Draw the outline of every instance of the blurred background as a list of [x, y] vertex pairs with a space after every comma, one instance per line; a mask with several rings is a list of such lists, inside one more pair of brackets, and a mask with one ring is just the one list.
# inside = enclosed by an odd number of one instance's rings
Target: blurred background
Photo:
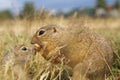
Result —
[[66, 18], [72, 16], [76, 17], [87, 16], [95, 18], [97, 17], [106, 18], [110, 17], [115, 18], [120, 18], [120, 0], [0, 0], [0, 19], [14, 19], [16, 17], [22, 18], [21, 19], [26, 17], [27, 18], [35, 18], [36, 15], [38, 19], [38, 14], [40, 19], [40, 17], [44, 17], [44, 15], [49, 14], [49, 16], [61, 16], [61, 15], [65, 17]]

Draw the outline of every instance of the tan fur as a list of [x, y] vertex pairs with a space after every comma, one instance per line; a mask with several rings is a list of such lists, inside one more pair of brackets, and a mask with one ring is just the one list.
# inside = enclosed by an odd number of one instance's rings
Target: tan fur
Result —
[[[30, 59], [30, 57], [34, 54], [34, 50], [33, 50], [29, 48], [25, 45], [18, 45], [14, 47], [9, 50], [3, 58], [2, 62], [4, 67], [5, 73], [4, 73], [6, 76], [9, 69], [10, 71], [11, 69], [11, 73], [15, 73], [14, 74], [15, 79], [20, 80], [30, 80], [30, 79], [27, 74], [27, 72], [25, 68], [26, 68], [26, 64]], [[8, 70], [6, 69], [8, 68]]]
[[[50, 53], [52, 58], [53, 57], [52, 53], [57, 55], [60, 54], [64, 55], [66, 59], [70, 60], [71, 61], [67, 64], [72, 67], [73, 71], [73, 75], [72, 80], [105, 80], [105, 77], [110, 73], [110, 69], [112, 64], [113, 56], [113, 52], [110, 45], [109, 45], [108, 41], [97, 34], [93, 33], [87, 31], [82, 28], [80, 28], [74, 29], [74, 28], [70, 30], [69, 28], [63, 28], [59, 26], [55, 25], [48, 25], [40, 28], [34, 35], [31, 41], [32, 44], [37, 45], [35, 48], [37, 51], [43, 51], [43, 58], [44, 56], [47, 60], [49, 58], [48, 56]], [[43, 31], [45, 32], [42, 34], [40, 34], [41, 29]], [[57, 60], [59, 58], [56, 58], [56, 62]], [[58, 50], [55, 52], [53, 51]]]

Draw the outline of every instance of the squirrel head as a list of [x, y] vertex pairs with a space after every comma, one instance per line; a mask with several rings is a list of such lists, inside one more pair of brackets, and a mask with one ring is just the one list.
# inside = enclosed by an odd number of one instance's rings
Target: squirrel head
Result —
[[20, 57], [22, 61], [22, 59], [27, 61], [35, 52], [33, 49], [23, 44], [24, 45], [18, 45], [14, 47], [14, 55], [17, 56], [15, 57], [20, 59]]
[[18, 63], [25, 63], [29, 61], [31, 59], [29, 58], [33, 56], [32, 55], [36, 52], [31, 48], [30, 48], [27, 46], [23, 44], [24, 45], [17, 45], [8, 50], [8, 51], [4, 57], [3, 58], [2, 63], [4, 64], [12, 60], [14, 64], [15, 62], [15, 64]]
[[48, 26], [44, 26], [40, 28], [40, 29], [36, 31], [35, 35], [32, 37], [31, 44], [34, 44], [35, 48], [36, 51], [40, 51], [42, 47], [43, 48], [48, 47], [49, 46], [53, 46], [51, 48], [56, 45], [53, 43], [58, 42], [55, 40], [61, 37], [59, 37], [62, 30], [63, 29], [56, 25], [46, 25]]
[[23, 44], [24, 45], [19, 45], [15, 46], [13, 50], [14, 52], [14, 56], [16, 61], [21, 62], [28, 62], [32, 56], [35, 52], [33, 49], [28, 46], [27, 46]]

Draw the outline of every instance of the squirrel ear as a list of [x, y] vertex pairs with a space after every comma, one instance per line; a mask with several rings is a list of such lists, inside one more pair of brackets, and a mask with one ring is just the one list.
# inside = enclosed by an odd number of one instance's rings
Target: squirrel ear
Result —
[[56, 32], [57, 32], [56, 28], [54, 26], [53, 31]]

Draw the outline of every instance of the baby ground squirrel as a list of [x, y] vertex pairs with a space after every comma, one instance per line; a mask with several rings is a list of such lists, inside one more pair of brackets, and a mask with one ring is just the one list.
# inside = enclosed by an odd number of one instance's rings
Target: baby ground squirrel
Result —
[[[2, 60], [2, 63], [4, 67], [4, 69], [7, 69], [8, 66], [11, 67], [10, 70], [12, 67], [12, 70], [15, 76], [15, 80], [17, 79], [18, 80], [30, 80], [30, 79], [27, 75], [27, 71], [25, 69], [26, 64], [30, 59], [35, 52], [32, 48], [28, 48], [28, 46], [24, 45], [18, 45], [13, 47], [9, 50], [8, 51], [5, 55]], [[7, 74], [6, 72], [5, 75]]]
[[[67, 65], [71, 67], [73, 69], [73, 73], [72, 80], [105, 80], [105, 79], [110, 72], [112, 70], [110, 69], [112, 64], [113, 58], [113, 52], [110, 45], [107, 40], [98, 35], [99, 34], [89, 32], [83, 29], [81, 30], [80, 28], [74, 29], [74, 28], [71, 30], [67, 28], [64, 28], [60, 26], [56, 25], [47, 25], [42, 27], [34, 34], [33, 38], [32, 36], [31, 44], [34, 44], [35, 47], [34, 47], [36, 51], [43, 51], [42, 56], [46, 59], [48, 59], [56, 55], [60, 55], [61, 54], [65, 56], [65, 58], [69, 60], [69, 62]], [[56, 59], [57, 61], [57, 58]]]

